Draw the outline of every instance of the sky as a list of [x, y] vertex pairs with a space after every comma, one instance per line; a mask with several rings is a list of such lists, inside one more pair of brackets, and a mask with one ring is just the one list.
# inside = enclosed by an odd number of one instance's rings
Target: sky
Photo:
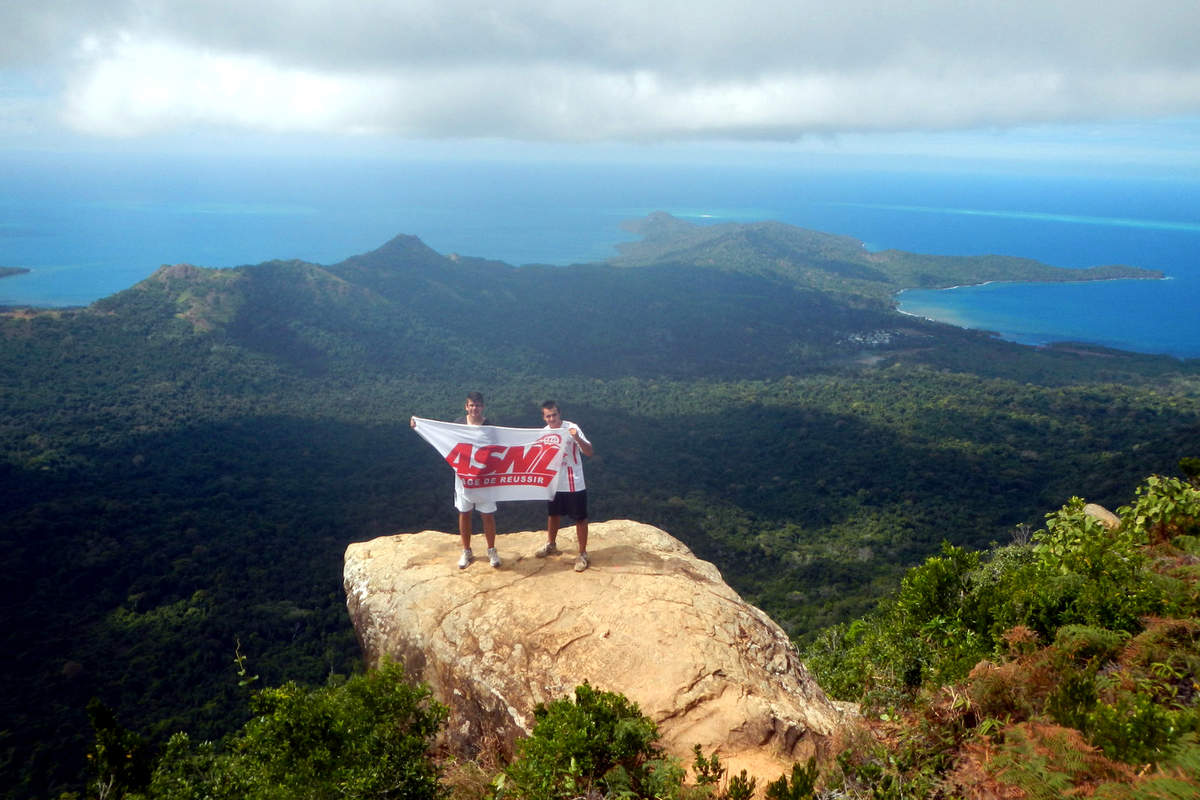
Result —
[[497, 0], [490, 4], [460, 0], [4, 0], [0, 5], [0, 149], [212, 149], [229, 152], [281, 149], [573, 157], [622, 154], [670, 160], [700, 154], [774, 158], [797, 153], [879, 154], [892, 157], [1007, 158], [1133, 163], [1169, 169], [1196, 168], [1200, 144], [1200, 3], [1195, 0], [709, 0]]

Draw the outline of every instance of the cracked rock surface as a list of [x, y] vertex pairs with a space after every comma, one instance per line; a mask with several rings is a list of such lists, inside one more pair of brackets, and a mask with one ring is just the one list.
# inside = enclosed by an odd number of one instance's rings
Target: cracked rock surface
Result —
[[545, 531], [501, 534], [496, 541], [504, 566], [493, 570], [483, 558], [461, 571], [455, 566], [460, 550], [458, 535], [432, 531], [389, 536], [351, 545], [345, 553], [344, 580], [349, 613], [369, 667], [385, 656], [404, 664], [410, 676], [428, 683], [437, 699], [450, 707], [445, 744], [469, 757], [488, 746], [511, 752], [512, 741], [530, 731], [536, 705], [569, 696], [585, 680], [598, 689], [623, 693], [659, 724], [663, 747], [690, 767], [694, 743], [707, 754], [716, 751], [733, 774], [743, 768], [763, 780], [771, 780], [812, 755], [826, 760], [848, 726], [845, 709], [829, 700], [800, 661], [786, 634], [761, 611], [744, 602], [722, 579], [714, 565], [697, 559], [684, 544], [658, 528], [627, 520], [590, 523], [590, 569], [576, 574], [574, 528], [566, 525], [558, 537], [561, 555], [539, 560], [532, 555], [545, 539]]

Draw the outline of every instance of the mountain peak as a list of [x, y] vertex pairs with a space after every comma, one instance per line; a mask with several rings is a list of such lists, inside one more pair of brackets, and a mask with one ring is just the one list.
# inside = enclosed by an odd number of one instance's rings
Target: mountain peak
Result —
[[375, 250], [370, 252], [380, 254], [384, 253], [407, 254], [419, 253], [426, 255], [431, 254], [437, 256], [441, 255], [425, 244], [417, 235], [403, 234], [398, 234]]
[[377, 288], [380, 282], [389, 283], [402, 276], [406, 277], [418, 274], [440, 272], [453, 262], [428, 246], [418, 236], [399, 234], [376, 249], [347, 259], [328, 268], [330, 272], [343, 278]]

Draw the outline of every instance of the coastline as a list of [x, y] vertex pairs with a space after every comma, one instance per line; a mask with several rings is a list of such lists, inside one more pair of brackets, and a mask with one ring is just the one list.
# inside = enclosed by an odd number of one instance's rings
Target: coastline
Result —
[[896, 300], [904, 293], [914, 291], [943, 292], [962, 289], [969, 289], [995, 285], [1025, 285], [1029, 286], [1074, 284], [1079, 285], [1128, 281], [1168, 281], [1175, 280], [1175, 276], [1161, 274], [1143, 277], [1121, 277], [1066, 280], [1014, 280], [992, 279], [982, 281], [975, 283], [965, 283], [942, 287], [908, 287], [897, 291], [893, 296]]
[[1068, 281], [1014, 281], [994, 280], [937, 288], [907, 288], [893, 294], [893, 310], [903, 315], [983, 333], [1029, 347], [1054, 347], [1064, 344], [1091, 346], [1128, 352], [1185, 359], [1200, 358], [1200, 339], [1194, 330], [1167, 316], [1156, 319], [1156, 325], [1130, 324], [1131, 319], [1144, 304], [1141, 295], [1160, 281], [1180, 282], [1179, 293], [1187, 294], [1190, 282], [1171, 275], [1148, 277], [1097, 278]]

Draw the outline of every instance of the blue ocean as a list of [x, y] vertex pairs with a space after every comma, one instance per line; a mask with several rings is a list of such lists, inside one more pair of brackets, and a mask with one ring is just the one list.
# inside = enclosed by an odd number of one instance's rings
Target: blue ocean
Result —
[[399, 233], [414, 234], [439, 252], [488, 257], [516, 264], [567, 265], [609, 258], [624, 239], [621, 221], [661, 210], [698, 222], [775, 220], [861, 239], [869, 248], [956, 255], [999, 254], [1027, 257], [1065, 268], [1125, 263], [1163, 271], [1168, 280], [1029, 285], [1004, 284], [902, 293], [901, 310], [1037, 345], [1066, 339], [1180, 357], [1200, 357], [1200, 183], [1193, 179], [1059, 176], [806, 167], [410, 162], [379, 159], [229, 158], [4, 154], [0, 156], [0, 266], [26, 267], [32, 272], [0, 280], [0, 305], [70, 306], [86, 304], [135, 284], [163, 264], [185, 263], [222, 268], [292, 257], [326, 265], [375, 248]]

